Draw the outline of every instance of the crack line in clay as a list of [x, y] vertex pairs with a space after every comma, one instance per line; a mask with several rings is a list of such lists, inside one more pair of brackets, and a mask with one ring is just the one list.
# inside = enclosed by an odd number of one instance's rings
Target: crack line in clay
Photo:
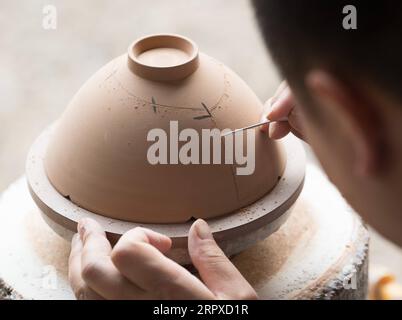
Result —
[[227, 91], [229, 84], [228, 75], [225, 71], [223, 78], [224, 82], [224, 86], [223, 93], [215, 104], [209, 110], [205, 104], [205, 103], [201, 102], [203, 108], [188, 107], [184, 107], [174, 106], [156, 103], [155, 98], [152, 96], [151, 102], [150, 102], [139, 97], [131, 92], [124, 86], [122, 84], [116, 76], [118, 69], [116, 69], [104, 80], [106, 81], [111, 78], [115, 80], [120, 88], [124, 90], [127, 94], [134, 98], [143, 103], [150, 104], [156, 114], [156, 107], [166, 108], [177, 109], [198, 111], [205, 110], [207, 111], [208, 115], [204, 115], [195, 117], [192, 119], [199, 120], [208, 118], [211, 120], [215, 127], [217, 127], [216, 123], [211, 112], [215, 110], [222, 103], [224, 99], [228, 97]]
[[228, 98], [228, 93], [227, 93], [229, 85], [229, 80], [227, 79], [228, 75], [225, 71], [223, 76], [224, 80], [224, 86], [223, 93], [216, 103], [212, 106], [210, 110], [211, 112], [215, 110], [219, 105], [223, 103], [224, 98]]
[[[151, 104], [153, 103], [139, 97], [132, 93], [120, 83], [120, 81], [114, 76], [113, 78], [115, 79], [120, 88], [124, 90], [127, 94], [144, 103]], [[156, 103], [153, 104], [157, 107], [170, 108], [175, 109], [194, 110], [198, 111], [200, 110], [204, 110], [201, 108], [187, 107], [183, 107], [167, 105]]]
[[[189, 107], [185, 107], [173, 106], [167, 105], [156, 103], [153, 104], [157, 107], [167, 108], [178, 109], [190, 110], [199, 111], [204, 109], [199, 108]], [[148, 104], [150, 104], [152, 103], [147, 101], [143, 99], [142, 99], [137, 96], [131, 95], [139, 100]]]
[[231, 173], [233, 180], [235, 188], [236, 194], [238, 201], [240, 201], [240, 196], [238, 187], [235, 173], [234, 168], [232, 163], [230, 166]]

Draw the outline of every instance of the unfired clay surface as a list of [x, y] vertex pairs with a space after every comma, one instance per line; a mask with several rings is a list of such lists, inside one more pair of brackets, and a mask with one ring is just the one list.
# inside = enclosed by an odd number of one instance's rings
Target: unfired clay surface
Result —
[[179, 129], [193, 128], [200, 132], [203, 128], [234, 129], [258, 122], [262, 111], [262, 104], [252, 91], [236, 74], [221, 63], [203, 53], [199, 53], [195, 44], [189, 40], [181, 37], [161, 35], [142, 39], [129, 47], [128, 52], [107, 64], [88, 80], [75, 95], [59, 121], [47, 149], [45, 167], [49, 180], [58, 191], [82, 208], [109, 217], [133, 222], [156, 223], [168, 223], [185, 222], [192, 218], [212, 218], [232, 212], [255, 201], [271, 190], [275, 186], [285, 167], [285, 157], [280, 145], [256, 130], [256, 161], [254, 174], [247, 176], [237, 176], [232, 165], [180, 165], [151, 165], [147, 159], [147, 150], [153, 142], [147, 142], [147, 133], [154, 128], [161, 128], [168, 132], [170, 121], [178, 120]]
[[[32, 146], [27, 159], [27, 180], [32, 197], [40, 209], [45, 220], [54, 231], [66, 239], [71, 240], [72, 235], [77, 232], [77, 222], [83, 218], [91, 218], [96, 220], [106, 232], [110, 242], [115, 243], [126, 231], [139, 226], [147, 228], [166, 235], [172, 239], [172, 247], [168, 255], [172, 259], [181, 264], [190, 264], [191, 260], [188, 254], [188, 234], [192, 221], [166, 224], [160, 223], [141, 223], [129, 222], [103, 216], [87, 210], [75, 204], [61, 195], [51, 184], [44, 169], [44, 160], [48, 144], [54, 128], [50, 127], [41, 134]], [[293, 136], [289, 136], [281, 140], [288, 159], [286, 167], [281, 178], [271, 191], [257, 201], [233, 213], [209, 219], [208, 222], [215, 239], [224, 252], [229, 256], [240, 252], [252, 244], [267, 237], [284, 223], [290, 214], [292, 205], [296, 200], [303, 186], [305, 171], [305, 154], [301, 143]]]

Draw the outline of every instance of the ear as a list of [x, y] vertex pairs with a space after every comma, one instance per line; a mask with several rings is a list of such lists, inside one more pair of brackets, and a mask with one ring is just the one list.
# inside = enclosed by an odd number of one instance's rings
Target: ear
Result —
[[314, 70], [309, 72], [306, 78], [306, 85], [313, 99], [321, 105], [333, 109], [334, 114], [339, 115], [338, 119], [341, 119], [343, 127], [350, 141], [354, 154], [354, 161], [353, 165], [355, 174], [359, 176], [370, 176], [375, 174], [383, 167], [384, 149], [381, 119], [381, 115], [376, 107], [370, 99], [364, 96], [364, 92], [336, 79], [332, 74], [322, 70]]

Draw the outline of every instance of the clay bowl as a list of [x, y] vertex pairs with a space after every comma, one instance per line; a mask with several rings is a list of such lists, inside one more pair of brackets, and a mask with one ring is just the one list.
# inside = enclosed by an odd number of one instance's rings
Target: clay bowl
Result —
[[83, 217], [93, 217], [104, 227], [110, 239], [114, 242], [126, 231], [136, 226], [144, 226], [172, 237], [173, 245], [170, 256], [179, 263], [187, 265], [190, 261], [187, 252], [187, 236], [190, 225], [195, 218], [203, 218], [208, 221], [219, 244], [228, 255], [235, 254], [272, 233], [285, 221], [303, 185], [305, 161], [303, 149], [299, 142], [290, 137], [277, 143], [255, 129], [255, 169], [252, 174], [238, 175], [234, 164], [150, 163], [147, 153], [154, 141], [149, 141], [149, 132], [155, 128], [169, 132], [169, 143], [173, 134], [170, 130], [172, 122], [177, 122], [180, 129], [190, 128], [201, 135], [204, 129], [234, 129], [258, 122], [262, 111], [262, 104], [251, 90], [236, 74], [221, 63], [200, 52], [191, 40], [177, 35], [155, 35], [139, 39], [129, 46], [128, 52], [107, 64], [86, 82], [74, 97], [59, 120], [40, 135], [31, 148], [27, 161], [26, 171], [29, 188], [33, 198], [41, 210], [45, 219], [56, 232], [68, 239], [75, 230], [77, 222]]

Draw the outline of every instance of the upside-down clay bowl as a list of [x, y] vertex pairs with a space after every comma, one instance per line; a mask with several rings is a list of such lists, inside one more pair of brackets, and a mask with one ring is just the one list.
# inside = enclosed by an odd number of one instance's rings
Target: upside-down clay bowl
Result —
[[[157, 127], [167, 133], [167, 141], [180, 149], [187, 141], [174, 142], [182, 130], [190, 128], [201, 137], [204, 129], [236, 129], [258, 122], [262, 112], [262, 104], [250, 88], [230, 69], [218, 61], [200, 52], [194, 42], [182, 36], [163, 34], [144, 37], [131, 44], [127, 52], [108, 63], [93, 75], [77, 92], [60, 118], [40, 136], [32, 146], [27, 162], [27, 176], [31, 194], [52, 227], [61, 234], [61, 229], [75, 230], [77, 221], [86, 215], [98, 220], [114, 240], [130, 228], [140, 225], [162, 232], [173, 238], [173, 249], [184, 249], [188, 229], [193, 219], [202, 218], [209, 222], [218, 240], [227, 243], [229, 254], [234, 254], [256, 239], [262, 238], [279, 227], [302, 187], [304, 176], [304, 153], [299, 143], [289, 138], [280, 142], [272, 140], [257, 129], [253, 129], [255, 140], [254, 172], [239, 176], [236, 163], [181, 163], [167, 145], [167, 163], [151, 163], [148, 153], [155, 141], [149, 138], [150, 132]], [[189, 259], [184, 252], [176, 260], [185, 263]], [[239, 216], [254, 211], [248, 218]], [[274, 228], [267, 225], [276, 221]], [[241, 239], [245, 236], [252, 237], [248, 240]], [[172, 132], [172, 123], [177, 126]], [[226, 154], [223, 146], [220, 153]], [[200, 154], [206, 151], [200, 147]]]

